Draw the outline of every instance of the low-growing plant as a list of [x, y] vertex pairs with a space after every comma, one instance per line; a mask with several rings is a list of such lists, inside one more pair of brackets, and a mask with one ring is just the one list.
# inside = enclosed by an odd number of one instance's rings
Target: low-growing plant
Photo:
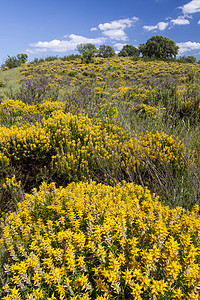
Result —
[[46, 100], [51, 97], [51, 100], [57, 100], [58, 94], [58, 90], [59, 89], [55, 88], [54, 89], [49, 86], [48, 81], [46, 78], [41, 77], [37, 80], [26, 79], [25, 83], [21, 86], [20, 91], [16, 96], [11, 99], [21, 100], [26, 103], [29, 104], [35, 104], [40, 103], [44, 100]]
[[[21, 122], [21, 128], [15, 125], [8, 128], [2, 127], [0, 137], [0, 149], [5, 157], [8, 161], [8, 168], [14, 168], [17, 180], [21, 181], [26, 192], [35, 186], [36, 188], [44, 178], [48, 182], [54, 181], [61, 185], [65, 185], [72, 181], [87, 180], [91, 178], [101, 182], [112, 184], [125, 180], [139, 183], [143, 185], [148, 181], [150, 188], [155, 181], [155, 175], [152, 171], [152, 166], [157, 170], [163, 173], [163, 177], [169, 172], [173, 174], [177, 168], [180, 174], [187, 165], [184, 160], [185, 150], [184, 145], [176, 139], [163, 133], [149, 133], [138, 135], [130, 136], [129, 132], [123, 131], [115, 125], [107, 121], [115, 117], [116, 112], [111, 108], [109, 112], [107, 108], [108, 118], [103, 123], [99, 120], [93, 121], [85, 116], [75, 116], [70, 113], [65, 114], [61, 111], [62, 105], [58, 103], [49, 101], [33, 106], [20, 102], [14, 106], [14, 112], [21, 111], [27, 115], [26, 119], [30, 118], [29, 116], [39, 112], [44, 118], [39, 122], [33, 122], [28, 125]], [[1, 106], [9, 108], [12, 113], [13, 104], [11, 100]], [[0, 180], [4, 180], [5, 176], [2, 172]], [[52, 109], [58, 110], [52, 113]]]
[[71, 61], [76, 60], [81, 58], [81, 55], [77, 54], [72, 54], [70, 55], [59, 58], [62, 60], [65, 61]]
[[[19, 81], [17, 69], [1, 73], [2, 79], [7, 85], [1, 88], [2, 100], [0, 106], [0, 198], [1, 216], [5, 216], [5, 221], [1, 220], [2, 249], [0, 249], [0, 297], [5, 300], [18, 299], [77, 299], [142, 299], [146, 300], [165, 299], [199, 299], [199, 214], [198, 209], [200, 190], [200, 142], [199, 131], [200, 109], [200, 70], [197, 64], [183, 64], [174, 60], [159, 61], [154, 58], [137, 58], [137, 60], [116, 56], [108, 59], [92, 56], [92, 63], [81, 61], [80, 55], [69, 58], [23, 64]], [[12, 75], [12, 83], [17, 80], [15, 88], [8, 83]], [[10, 87], [10, 99], [5, 99]], [[17, 92], [22, 84], [21, 94]], [[16, 213], [4, 214], [16, 210]], [[155, 194], [160, 196], [159, 202]]]
[[31, 104], [27, 104], [20, 100], [16, 100], [8, 99], [0, 104], [0, 118], [1, 126], [4, 126], [8, 128], [12, 126], [12, 125], [23, 126], [27, 126], [27, 122], [29, 125], [32, 124], [41, 123], [43, 119], [46, 119], [51, 116], [52, 113], [56, 111], [64, 111], [65, 107], [64, 103], [57, 101], [52, 101], [51, 99], [45, 100], [44, 99], [41, 103]]
[[7, 216], [3, 225], [3, 233], [0, 241], [8, 258], [4, 266], [3, 286], [1, 288], [1, 295], [3, 300], [19, 299], [99, 299], [184, 299], [188, 300], [200, 298], [199, 289], [200, 280], [199, 239], [200, 222], [198, 213], [200, 209], [197, 205], [189, 212], [180, 207], [170, 210], [168, 206], [163, 206], [156, 196], [151, 194], [147, 188], [131, 184], [119, 184], [114, 187], [94, 183], [96, 182], [71, 184], [64, 188], [56, 188], [53, 183], [49, 185], [43, 183], [39, 190], [34, 189], [33, 194], [26, 194], [24, 202], [18, 204], [18, 211]]
[[[20, 180], [18, 183], [14, 175], [12, 178], [6, 177], [4, 181], [5, 182], [1, 182], [0, 195], [0, 203], [1, 203], [0, 207], [0, 211], [1, 215], [4, 215], [4, 213], [14, 211], [17, 209], [17, 204], [22, 201], [24, 200], [24, 195]], [[12, 173], [10, 169], [10, 174], [13, 174], [14, 172]], [[8, 170], [7, 169], [7, 174], [9, 174]], [[0, 231], [1, 233], [1, 228]]]

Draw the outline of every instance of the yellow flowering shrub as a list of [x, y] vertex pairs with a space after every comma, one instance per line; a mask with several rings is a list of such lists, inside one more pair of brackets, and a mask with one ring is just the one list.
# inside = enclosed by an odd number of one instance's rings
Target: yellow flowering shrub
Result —
[[[96, 110], [103, 103], [114, 103], [120, 112], [123, 102], [128, 103], [131, 108], [135, 108], [134, 115], [139, 110], [139, 117], [155, 119], [162, 116], [161, 111], [167, 118], [170, 116], [172, 122], [174, 117], [184, 118], [189, 116], [190, 122], [199, 121], [200, 116], [199, 101], [195, 94], [199, 89], [200, 71], [199, 64], [185, 64], [174, 61], [146, 61], [142, 59], [134, 60], [128, 57], [116, 57], [105, 59], [94, 58], [94, 63], [85, 64], [79, 59], [71, 61], [66, 61], [59, 59], [49, 62], [27, 64], [23, 65], [21, 72], [24, 77], [32, 76], [37, 79], [44, 77], [48, 81], [48, 85], [52, 90], [59, 89], [58, 97], [60, 101], [64, 101], [68, 110], [75, 114], [82, 112], [83, 110], [91, 116], [91, 110]], [[88, 95], [81, 95], [81, 88], [86, 88], [90, 91]], [[188, 94], [188, 86], [190, 89]]]
[[150, 78], [167, 78], [170, 73], [173, 77], [178, 79], [180, 83], [185, 82], [189, 75], [189, 71], [194, 73], [197, 79], [198, 77], [199, 79], [200, 71], [198, 64], [181, 64], [177, 62], [170, 61], [166, 62], [162, 61], [145, 61], [141, 60], [133, 61], [132, 59], [125, 57], [116, 57], [118, 56], [108, 59], [94, 58], [94, 63], [87, 64], [81, 63], [80, 59], [69, 61], [65, 61], [60, 59], [50, 62], [45, 62], [38, 64], [24, 64], [21, 69], [21, 74], [26, 77], [30, 75], [39, 76], [44, 76], [50, 80], [50, 84], [56, 86], [60, 85], [62, 82], [67, 81], [72, 86], [82, 83], [85, 78], [88, 83], [106, 84], [106, 85], [119, 88], [123, 87], [116, 92], [123, 93], [130, 88], [130, 82], [133, 86], [133, 81], [138, 84]]
[[[114, 57], [110, 59], [94, 58], [93, 64], [83, 64], [80, 59], [70, 61], [58, 60], [41, 63], [29, 63], [22, 66], [21, 74], [27, 83], [15, 97], [24, 101], [2, 98], [0, 105], [0, 209], [5, 218], [0, 227], [0, 262], [5, 261], [4, 267], [0, 268], [0, 298], [4, 300], [19, 299], [52, 299], [98, 299], [141, 299], [145, 300], [180, 299], [199, 299], [200, 278], [199, 259], [199, 207], [195, 205], [190, 212], [180, 207], [172, 209], [162, 204], [154, 194], [159, 194], [162, 202], [166, 201], [173, 207], [178, 203], [190, 208], [198, 199], [198, 189], [195, 185], [198, 180], [198, 139], [194, 151], [189, 152], [179, 138], [161, 131], [161, 127], [176, 133], [181, 131], [181, 138], [187, 142], [192, 125], [198, 123], [200, 117], [199, 92], [200, 69], [198, 64], [182, 64], [170, 61], [166, 62], [135, 60], [128, 58]], [[18, 204], [16, 212], [11, 213], [16, 206], [11, 204]], [[188, 176], [194, 165], [194, 171]], [[192, 155], [196, 161], [191, 160]], [[9, 210], [10, 214], [4, 214]]]
[[142, 118], [143, 117], [148, 118], [155, 119], [155, 120], [161, 117], [162, 117], [166, 110], [164, 107], [158, 107], [147, 105], [143, 103], [138, 105], [133, 105], [130, 107], [130, 111], [134, 113], [137, 112], [139, 112], [139, 116]]
[[[9, 165], [17, 170], [17, 178], [30, 187], [29, 190], [42, 180], [52, 180], [65, 184], [74, 181], [92, 178], [101, 182], [105, 173], [109, 181], [112, 177], [116, 181], [127, 180], [131, 172], [133, 178], [139, 167], [146, 168], [150, 161], [160, 167], [163, 163], [173, 170], [175, 168], [184, 166], [184, 156], [185, 150], [184, 145], [173, 137], [169, 136], [164, 133], [147, 133], [139, 136], [135, 135], [132, 138], [129, 133], [123, 131], [114, 124], [98, 121], [94, 122], [86, 116], [78, 116], [70, 114], [65, 114], [60, 110], [52, 112], [52, 116], [47, 119], [43, 119], [42, 122], [23, 126], [12, 126], [9, 128], [1, 127], [0, 136], [0, 150]], [[110, 109], [110, 114], [115, 114], [115, 111]]]
[[6, 66], [4, 67], [2, 67], [1, 70], [3, 71], [8, 70], [8, 67]]
[[152, 162], [159, 162], [157, 163], [167, 162], [175, 167], [180, 168], [184, 163], [184, 154], [186, 150], [183, 144], [181, 141], [172, 136], [168, 135], [164, 132], [160, 133], [157, 131], [156, 133], [148, 132], [142, 134], [137, 138], [135, 137], [131, 138], [125, 146], [124, 153], [127, 150], [129, 150], [127, 154], [130, 158], [135, 152], [134, 156], [139, 158], [138, 164], [142, 164], [142, 159], [143, 161], [147, 157], [146, 164], [148, 160]]
[[128, 183], [119, 184], [113, 187], [93, 182], [87, 183], [70, 183], [66, 188], [56, 188], [54, 183], [41, 185], [39, 190], [34, 189], [32, 194], [26, 194], [24, 202], [18, 204], [18, 211], [8, 215], [3, 224], [3, 233], [0, 241], [8, 256], [7, 262], [4, 266], [4, 271], [7, 275], [7, 280], [3, 288], [4, 294], [3, 300], [20, 299], [139, 299], [198, 299], [200, 282], [200, 262], [199, 258], [200, 240], [200, 222], [198, 212], [200, 208], [196, 205], [190, 213], [179, 206], [175, 210], [161, 204], [157, 197], [146, 188]]
[[7, 124], [6, 121], [12, 119], [12, 124], [15, 123], [21, 124], [34, 120], [34, 116], [40, 115], [41, 120], [44, 117], [49, 117], [52, 112], [59, 111], [64, 111], [64, 103], [63, 103], [59, 101], [51, 101], [51, 99], [45, 100], [40, 103], [36, 104], [27, 104], [22, 101], [18, 100], [7, 99], [7, 100], [1, 103], [0, 106], [0, 118], [1, 124]]

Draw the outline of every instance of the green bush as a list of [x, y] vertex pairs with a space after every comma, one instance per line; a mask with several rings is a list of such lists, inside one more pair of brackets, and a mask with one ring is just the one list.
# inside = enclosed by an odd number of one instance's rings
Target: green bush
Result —
[[3, 67], [8, 67], [10, 69], [20, 66], [27, 61], [28, 57], [28, 55], [26, 54], [20, 53], [22, 54], [17, 54], [17, 56], [8, 56], [8, 58], [6, 59]]

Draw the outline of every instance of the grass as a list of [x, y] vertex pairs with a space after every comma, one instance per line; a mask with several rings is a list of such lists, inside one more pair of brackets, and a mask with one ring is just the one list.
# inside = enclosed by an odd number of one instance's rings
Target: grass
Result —
[[21, 82], [22, 77], [20, 73], [20, 67], [16, 67], [18, 68], [11, 69], [4, 71], [0, 70], [0, 80], [3, 84], [4, 85], [0, 87], [0, 95], [2, 95], [4, 99], [9, 98], [9, 97], [12, 98], [19, 90], [21, 85], [20, 80]]

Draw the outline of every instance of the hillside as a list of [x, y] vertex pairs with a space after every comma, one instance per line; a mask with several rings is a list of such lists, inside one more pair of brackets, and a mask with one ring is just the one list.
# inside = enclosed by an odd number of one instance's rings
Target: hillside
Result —
[[[198, 210], [200, 191], [200, 65], [168, 61], [148, 61], [137, 59], [115, 57], [109, 59], [95, 58], [94, 63], [84, 64], [78, 59], [69, 61], [62, 59], [39, 63], [27, 63], [16, 69], [0, 71], [0, 157], [0, 206], [2, 219], [2, 262], [8, 263], [8, 271], [1, 271], [2, 286], [7, 281], [8, 297], [4, 291], [0, 295], [4, 299], [32, 299], [103, 299], [139, 299], [199, 299], [198, 288], [200, 283], [199, 268], [199, 221]], [[4, 214], [13, 211], [9, 216]]]

